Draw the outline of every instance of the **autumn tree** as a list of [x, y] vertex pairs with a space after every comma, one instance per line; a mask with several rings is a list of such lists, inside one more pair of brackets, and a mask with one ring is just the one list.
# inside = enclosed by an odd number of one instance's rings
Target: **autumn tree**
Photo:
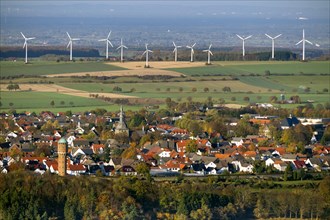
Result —
[[186, 152], [188, 153], [192, 153], [197, 152], [198, 148], [197, 142], [194, 140], [190, 140], [187, 144], [186, 148]]

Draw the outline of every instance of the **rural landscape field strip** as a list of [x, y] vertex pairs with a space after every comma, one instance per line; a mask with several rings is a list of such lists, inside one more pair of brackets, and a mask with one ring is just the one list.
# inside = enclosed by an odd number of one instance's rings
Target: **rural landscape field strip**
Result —
[[102, 62], [77, 62], [72, 63], [64, 62], [55, 63], [57, 62], [39, 62], [37, 61], [30, 64], [26, 64], [18, 62], [6, 62], [0, 61], [1, 71], [1, 77], [15, 76], [22, 75], [35, 75], [37, 76], [51, 74], [73, 73], [80, 72], [88, 72], [105, 71], [124, 70], [125, 68], [117, 66], [106, 64]]

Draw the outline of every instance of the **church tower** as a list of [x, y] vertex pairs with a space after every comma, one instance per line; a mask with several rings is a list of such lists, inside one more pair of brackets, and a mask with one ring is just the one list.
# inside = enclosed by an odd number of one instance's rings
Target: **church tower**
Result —
[[127, 133], [125, 134], [129, 135], [129, 129], [128, 129], [124, 119], [124, 115], [123, 108], [121, 105], [120, 114], [120, 119], [115, 129], [115, 134], [123, 133]]
[[67, 162], [66, 164], [67, 148], [67, 140], [66, 142], [65, 138], [61, 138], [58, 142], [58, 172], [59, 176], [65, 176], [66, 174]]

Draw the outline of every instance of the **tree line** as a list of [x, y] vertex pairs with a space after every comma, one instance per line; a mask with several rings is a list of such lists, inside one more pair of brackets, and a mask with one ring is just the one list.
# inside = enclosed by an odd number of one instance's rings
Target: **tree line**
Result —
[[155, 181], [150, 176], [109, 178], [71, 177], [60, 177], [56, 175], [46, 174], [42, 176], [20, 171], [17, 171], [0, 175], [0, 218], [5, 219], [220, 219], [282, 218], [325, 218], [330, 215], [330, 177], [326, 177], [322, 181], [292, 187], [274, 183], [270, 181], [260, 180], [237, 179], [230, 180], [223, 176], [206, 178], [199, 180], [189, 180], [180, 176], [171, 181]]

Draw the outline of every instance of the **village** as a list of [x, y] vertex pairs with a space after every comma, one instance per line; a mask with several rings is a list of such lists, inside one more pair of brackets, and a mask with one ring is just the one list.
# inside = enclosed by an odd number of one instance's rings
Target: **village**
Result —
[[[152, 113], [153, 117], [157, 119], [157, 123], [149, 124], [147, 118], [131, 112], [128, 118], [121, 106], [119, 113], [89, 112], [78, 114], [54, 113], [47, 111], [38, 114], [13, 114], [1, 113], [0, 173], [7, 173], [19, 169], [23, 169], [27, 172], [59, 174], [58, 145], [60, 141], [66, 144], [67, 150], [64, 161], [65, 175], [92, 175], [101, 176], [138, 175], [146, 172], [153, 176], [173, 176], [182, 174], [186, 176], [196, 176], [242, 174], [278, 174], [290, 172], [317, 173], [330, 171], [330, 148], [327, 136], [329, 132], [329, 118], [298, 118], [291, 115], [282, 119], [277, 116], [262, 116], [255, 114], [245, 114], [239, 119], [224, 123], [226, 128], [219, 126], [219, 130], [207, 128], [193, 127], [194, 122], [205, 121], [207, 117], [213, 117], [211, 113], [216, 111], [201, 112], [199, 116], [193, 115], [194, 119], [188, 129], [177, 126], [179, 122], [193, 117], [189, 113], [163, 117], [157, 113]], [[297, 134], [304, 136], [305, 140], [293, 145], [291, 138], [295, 138], [294, 130], [298, 128]], [[239, 133], [237, 129], [242, 126], [242, 122], [247, 123], [243, 133]], [[275, 141], [280, 130], [281, 134], [277, 139], [281, 142]], [[128, 124], [136, 129], [130, 131]], [[241, 137], [236, 134], [247, 134]], [[224, 135], [224, 131], [232, 136]]]

